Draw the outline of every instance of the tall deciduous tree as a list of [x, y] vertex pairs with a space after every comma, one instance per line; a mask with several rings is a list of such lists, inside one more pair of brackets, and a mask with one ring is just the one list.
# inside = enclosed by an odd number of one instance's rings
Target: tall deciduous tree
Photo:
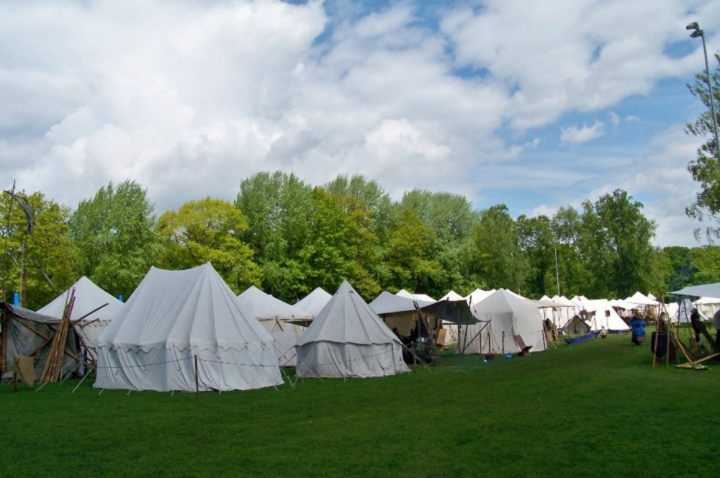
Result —
[[263, 290], [286, 300], [306, 291], [305, 279], [298, 255], [307, 242], [310, 232], [309, 224], [312, 212], [312, 205], [310, 195], [313, 189], [293, 174], [288, 175], [279, 171], [274, 173], [261, 172], [241, 181], [240, 190], [235, 204], [242, 212], [248, 221], [248, 227], [244, 232], [242, 238], [255, 252], [255, 259], [263, 271]]
[[253, 251], [245, 244], [239, 240], [248, 225], [241, 211], [228, 201], [208, 197], [198, 201], [188, 201], [176, 211], [167, 211], [158, 220], [157, 229], [163, 240], [164, 248], [159, 261], [160, 266], [171, 269], [186, 269], [210, 262], [235, 293], [241, 292], [251, 285], [260, 286], [261, 272], [259, 268], [253, 261]]
[[495, 205], [480, 212], [480, 221], [473, 229], [473, 237], [475, 248], [475, 262], [486, 287], [510, 289], [522, 294], [528, 268], [526, 257], [519, 244], [519, 236], [516, 222], [510, 217], [508, 207], [504, 205]]
[[679, 290], [689, 285], [693, 285], [693, 280], [692, 253], [690, 248], [678, 246], [672, 246], [663, 248], [663, 251], [669, 259], [672, 270], [668, 283], [668, 290], [671, 291]]
[[580, 215], [577, 210], [571, 207], [560, 207], [552, 219], [552, 229], [557, 241], [556, 249], [557, 249], [558, 275], [560, 286], [560, 294], [569, 297], [586, 293], [587, 274], [580, 249], [580, 236], [583, 224]]
[[587, 200], [583, 205], [581, 247], [590, 274], [589, 293], [597, 297], [626, 297], [639, 290], [648, 292], [654, 283], [653, 272], [655, 253], [650, 241], [654, 236], [656, 225], [642, 214], [643, 203], [636, 201], [623, 190], [618, 190], [599, 198], [594, 204]]
[[[686, 133], [703, 139], [704, 143], [698, 150], [696, 159], [691, 161], [688, 166], [689, 171], [696, 182], [700, 183], [701, 190], [696, 196], [695, 202], [686, 208], [686, 214], [701, 221], [710, 221], [705, 230], [706, 237], [711, 242], [720, 237], [720, 229], [715, 224], [720, 218], [720, 169], [715, 140], [707, 78], [705, 72], [697, 75], [695, 83], [688, 85], [690, 92], [701, 100], [708, 109], [694, 122], [686, 125]], [[711, 75], [711, 82], [715, 100], [720, 99], [720, 68], [716, 68]], [[701, 234], [701, 229], [696, 229], [695, 234], [699, 238]], [[716, 53], [715, 58], [720, 63], [720, 53]], [[716, 118], [719, 123], [720, 118]]]
[[300, 291], [306, 293], [317, 287], [322, 287], [327, 290], [334, 290], [340, 285], [343, 279], [348, 279], [359, 293], [367, 299], [375, 297], [380, 290], [380, 286], [368, 270], [375, 259], [374, 244], [375, 239], [369, 212], [364, 209], [356, 198], [331, 195], [322, 188], [315, 188], [311, 194], [312, 206], [312, 215], [309, 224], [312, 234], [299, 254], [299, 260], [304, 272], [306, 290]]
[[69, 237], [79, 250], [80, 264], [82, 273], [111, 294], [127, 296], [134, 290], [157, 258], [160, 248], [154, 228], [155, 218], [153, 213], [154, 207], [147, 197], [146, 191], [137, 182], [126, 180], [115, 187], [112, 182], [100, 189], [92, 199], [82, 200], [70, 219]]
[[396, 221], [393, 213], [396, 208], [391, 199], [382, 186], [375, 181], [369, 179], [362, 175], [354, 175], [349, 180], [347, 176], [341, 175], [323, 187], [326, 191], [335, 196], [344, 197], [352, 197], [357, 200], [356, 205], [369, 212], [373, 223], [373, 230], [380, 243], [386, 242]]
[[[25, 288], [26, 294], [23, 305], [34, 310], [43, 306], [76, 281], [79, 273], [77, 252], [67, 235], [68, 227], [67, 222], [70, 212], [69, 208], [46, 199], [42, 193], [36, 192], [27, 196], [23, 191], [17, 194], [26, 199], [32, 210], [34, 225], [32, 233], [27, 236], [27, 249], [23, 252], [27, 222], [25, 214], [16, 203], [9, 209], [10, 196], [4, 193], [0, 198], [0, 247], [7, 264], [7, 292], [20, 291], [20, 268], [24, 260], [27, 273]], [[8, 210], [11, 210], [9, 225], [7, 216]]]
[[703, 284], [720, 282], [720, 247], [716, 246], [705, 246], [703, 247], [693, 248], [691, 252], [692, 262], [693, 276], [692, 280], [693, 284]]
[[436, 252], [437, 235], [433, 229], [425, 225], [419, 217], [409, 208], [404, 208], [399, 227], [392, 234], [388, 244], [387, 263], [391, 276], [391, 281], [385, 285], [396, 290], [404, 288], [417, 293], [425, 293], [436, 296], [442, 292], [442, 288], [437, 284], [442, 270], [440, 263], [434, 259]]
[[517, 224], [520, 248], [524, 251], [528, 262], [528, 275], [526, 280], [525, 295], [529, 297], [539, 297], [546, 294], [552, 296], [557, 289], [555, 267], [555, 244], [556, 240], [552, 230], [550, 218], [543, 215], [531, 218], [521, 215], [517, 220]]
[[478, 221], [478, 213], [472, 209], [472, 204], [463, 196], [446, 192], [432, 192], [424, 190], [414, 189], [404, 194], [400, 204], [400, 208], [409, 208], [423, 221], [424, 225], [434, 230], [437, 236], [434, 259], [441, 264], [441, 272], [436, 279], [438, 289], [446, 292], [451, 289], [470, 291], [474, 289], [479, 279], [473, 272], [472, 263], [472, 228]]

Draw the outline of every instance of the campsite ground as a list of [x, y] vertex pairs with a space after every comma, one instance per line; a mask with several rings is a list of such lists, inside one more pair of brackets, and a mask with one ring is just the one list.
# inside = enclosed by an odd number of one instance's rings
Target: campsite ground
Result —
[[714, 413], [720, 393], [720, 364], [709, 363], [710, 371], [681, 370], [663, 365], [653, 368], [648, 346], [631, 348], [629, 336], [615, 336], [570, 346], [564, 345], [529, 357], [500, 358], [486, 364], [479, 356], [445, 357], [442, 366], [394, 377], [362, 380], [306, 380], [274, 389], [227, 393], [180, 394], [95, 390], [87, 380], [72, 393], [78, 381], [50, 384], [38, 391], [21, 384], [16, 394], [10, 385], [0, 386], [4, 431], [0, 468], [2, 476], [328, 476], [702, 476], [717, 476], [720, 442], [720, 421]]

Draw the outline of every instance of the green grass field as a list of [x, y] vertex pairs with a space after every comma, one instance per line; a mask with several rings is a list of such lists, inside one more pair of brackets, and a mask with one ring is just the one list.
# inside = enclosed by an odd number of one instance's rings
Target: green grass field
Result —
[[189, 394], [95, 390], [87, 380], [72, 394], [78, 380], [48, 385], [37, 392], [21, 383], [16, 394], [8, 384], [0, 386], [0, 402], [3, 406], [2, 476], [447, 476], [719, 476], [720, 421], [713, 412], [720, 399], [720, 363], [709, 362], [710, 371], [681, 370], [663, 365], [653, 368], [648, 345], [631, 348], [629, 336], [614, 336], [571, 346], [563, 344], [528, 358], [516, 357], [484, 363], [481, 356], [445, 357], [441, 366], [389, 378], [339, 380], [306, 380], [282, 387], [245, 392]]

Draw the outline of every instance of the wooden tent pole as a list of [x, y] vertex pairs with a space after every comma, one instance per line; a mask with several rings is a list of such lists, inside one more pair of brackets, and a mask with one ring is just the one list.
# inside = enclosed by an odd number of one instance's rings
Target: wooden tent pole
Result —
[[660, 329], [659, 320], [656, 316], [656, 334], [654, 346], [653, 359], [653, 368], [655, 368], [657, 355], [657, 346], [659, 339]]
[[196, 400], [199, 400], [199, 377], [198, 362], [198, 358], [197, 354], [194, 355], [195, 375], [196, 395]]

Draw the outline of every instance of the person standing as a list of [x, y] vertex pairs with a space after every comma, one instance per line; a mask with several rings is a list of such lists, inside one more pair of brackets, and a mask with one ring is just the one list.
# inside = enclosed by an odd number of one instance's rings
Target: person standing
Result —
[[639, 345], [644, 342], [645, 332], [645, 324], [643, 320], [638, 317], [636, 312], [637, 311], [633, 310], [633, 315], [630, 321], [630, 326], [632, 330], [632, 336], [631, 340], [633, 345]]
[[696, 343], [699, 344], [700, 342], [700, 335], [702, 331], [702, 325], [699, 312], [697, 308], [693, 308], [691, 312], [690, 320], [692, 329], [693, 329], [695, 336]]

